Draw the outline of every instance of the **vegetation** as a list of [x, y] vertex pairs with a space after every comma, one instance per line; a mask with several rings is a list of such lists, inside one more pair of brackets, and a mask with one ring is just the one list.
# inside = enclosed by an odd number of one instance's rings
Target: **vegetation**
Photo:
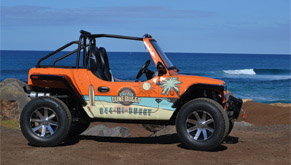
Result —
[[20, 130], [19, 122], [14, 120], [0, 120], [0, 126], [2, 126], [15, 129]]

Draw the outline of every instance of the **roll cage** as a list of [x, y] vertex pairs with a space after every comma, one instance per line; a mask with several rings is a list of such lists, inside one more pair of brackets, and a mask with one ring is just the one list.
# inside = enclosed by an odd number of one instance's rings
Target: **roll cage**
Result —
[[[78, 41], [72, 41], [63, 46], [47, 55], [39, 60], [36, 66], [36, 68], [47, 67], [59, 67], [55, 65], [57, 62], [70, 56], [76, 53], [77, 53], [76, 64], [76, 65], [71, 67], [76, 68], [86, 68], [88, 64], [88, 60], [86, 59], [88, 58], [87, 53], [88, 53], [87, 48], [91, 46], [96, 46], [96, 38], [103, 38], [101, 37], [112, 38], [123, 39], [132, 40], [143, 41], [144, 38], [152, 38], [150, 34], [146, 34], [142, 37], [135, 37], [118, 35], [106, 34], [92, 34], [89, 32], [82, 30], [79, 32], [81, 33]], [[52, 65], [41, 65], [41, 62], [56, 54], [69, 47], [73, 45], [78, 45], [78, 48], [60, 57], [55, 60], [54, 61]], [[83, 67], [79, 66], [80, 61], [81, 53], [83, 53]]]

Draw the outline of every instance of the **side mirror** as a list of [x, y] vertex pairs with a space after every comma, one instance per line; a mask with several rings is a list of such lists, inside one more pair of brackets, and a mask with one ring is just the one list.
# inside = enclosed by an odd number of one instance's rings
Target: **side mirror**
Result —
[[160, 62], [157, 63], [158, 76], [161, 76], [167, 73], [165, 66]]

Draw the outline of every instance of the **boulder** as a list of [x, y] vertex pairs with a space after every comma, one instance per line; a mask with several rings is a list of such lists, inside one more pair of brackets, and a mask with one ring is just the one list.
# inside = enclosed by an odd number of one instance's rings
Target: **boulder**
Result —
[[130, 133], [128, 128], [124, 127], [120, 127], [120, 126], [112, 128], [106, 127], [105, 125], [102, 124], [98, 125], [97, 125], [87, 130], [80, 135], [91, 136], [95, 136], [112, 137], [130, 137]]
[[19, 120], [19, 116], [21, 112], [24, 107], [30, 100], [30, 99], [23, 89], [28, 88], [27, 84], [19, 80], [15, 79], [6, 79], [0, 83], [0, 108], [1, 120], [4, 116], [7, 119]]
[[18, 103], [14, 100], [7, 101], [1, 100], [0, 101], [0, 119], [3, 120], [19, 120], [20, 112], [18, 109]]
[[249, 102], [253, 102], [253, 100], [251, 99], [243, 99], [243, 103]]
[[239, 121], [241, 122], [236, 122], [234, 123], [234, 127], [248, 127], [253, 126], [253, 124], [243, 121]]
[[167, 125], [163, 125], [151, 124], [142, 124], [143, 128], [147, 129], [146, 130], [154, 133], [159, 131], [165, 128], [166, 126]]
[[152, 137], [166, 135], [175, 134], [176, 133], [176, 129], [175, 125], [169, 125], [167, 126], [166, 126], [162, 129], [153, 133], [151, 136]]
[[1, 82], [0, 83], [0, 88], [8, 84], [18, 84], [18, 86], [19, 86], [23, 89], [27, 91], [30, 90], [28, 85], [26, 85], [28, 84], [24, 82], [14, 78], [8, 78], [6, 79]]

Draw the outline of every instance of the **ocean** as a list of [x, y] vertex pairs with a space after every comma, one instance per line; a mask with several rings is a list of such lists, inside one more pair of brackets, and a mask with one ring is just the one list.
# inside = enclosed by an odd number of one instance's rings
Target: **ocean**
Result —
[[[257, 102], [268, 103], [291, 103], [291, 55], [273, 55], [243, 54], [220, 54], [194, 53], [166, 53], [173, 64], [179, 68], [181, 74], [204, 76], [224, 80], [227, 85], [229, 90], [237, 97], [245, 99], [252, 99]], [[40, 58], [41, 58], [51, 52], [49, 51], [11, 51], [1, 50], [1, 62], [0, 69], [1, 81], [7, 78], [16, 78], [26, 82], [29, 69], [35, 66]], [[146, 60], [151, 58], [147, 52], [108, 52], [110, 66], [114, 76], [120, 79], [129, 80], [134, 80], [137, 73]], [[76, 62], [73, 56], [57, 63], [60, 65], [72, 65]], [[46, 61], [48, 64], [58, 57], [54, 57], [50, 60]], [[154, 67], [152, 63], [149, 68], [154, 71]], [[61, 52], [60, 56], [66, 53], [68, 52]]]

